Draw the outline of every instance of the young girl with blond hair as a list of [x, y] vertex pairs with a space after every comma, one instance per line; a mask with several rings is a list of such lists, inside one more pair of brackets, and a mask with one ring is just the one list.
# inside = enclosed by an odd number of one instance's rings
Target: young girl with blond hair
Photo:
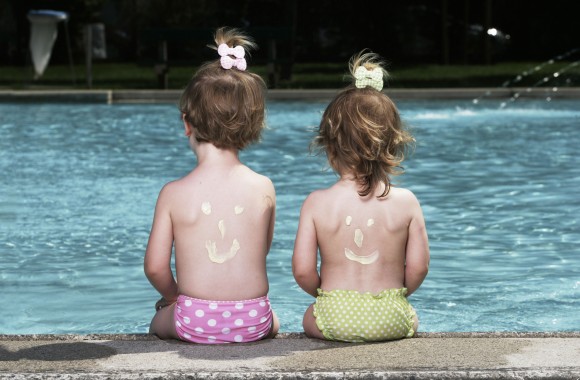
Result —
[[[428, 239], [422, 210], [415, 195], [410, 191], [393, 185], [390, 177], [402, 173], [402, 163], [405, 153], [415, 141], [401, 120], [396, 106], [388, 96], [381, 92], [384, 78], [387, 74], [377, 54], [362, 51], [350, 60], [350, 71], [353, 83], [341, 91], [327, 107], [322, 117], [313, 145], [326, 154], [330, 166], [340, 178], [331, 188], [315, 191], [309, 195], [302, 206], [292, 261], [294, 277], [301, 288], [317, 299], [304, 314], [303, 327], [308, 337], [349, 342], [382, 341], [413, 336], [418, 327], [418, 317], [406, 298], [417, 290], [427, 275], [429, 263]], [[320, 274], [317, 269], [317, 252], [320, 256]]]
[[[162, 297], [156, 304], [156, 313], [151, 323], [150, 332], [163, 339], [173, 338], [196, 343], [216, 343], [249, 342], [274, 336], [279, 328], [279, 323], [271, 308], [268, 296], [269, 285], [266, 270], [266, 258], [272, 242], [275, 216], [275, 189], [270, 179], [253, 171], [242, 163], [237, 155], [240, 150], [259, 140], [264, 126], [266, 85], [261, 77], [246, 70], [246, 50], [256, 46], [249, 38], [237, 30], [221, 28], [215, 34], [216, 51], [219, 56], [215, 61], [204, 64], [195, 74], [183, 92], [180, 103], [185, 136], [197, 158], [197, 166], [186, 176], [165, 185], [159, 195], [144, 262], [145, 272], [149, 280]], [[171, 269], [172, 246], [175, 252], [176, 281]]]

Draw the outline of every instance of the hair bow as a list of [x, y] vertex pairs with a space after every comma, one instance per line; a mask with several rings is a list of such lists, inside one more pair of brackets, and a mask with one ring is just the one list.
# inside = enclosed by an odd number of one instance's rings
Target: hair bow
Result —
[[354, 76], [356, 80], [355, 85], [358, 88], [364, 88], [369, 85], [379, 91], [381, 91], [383, 87], [383, 72], [380, 67], [376, 67], [372, 70], [368, 70], [363, 66], [359, 66], [355, 71]]
[[[224, 69], [230, 69], [235, 66], [237, 69], [242, 71], [246, 69], [247, 65], [244, 57], [246, 52], [242, 46], [238, 46], [231, 48], [225, 44], [220, 44], [218, 47], [218, 53], [221, 57], [220, 61], [221, 65]], [[234, 58], [230, 57], [230, 55], [236, 57]]]

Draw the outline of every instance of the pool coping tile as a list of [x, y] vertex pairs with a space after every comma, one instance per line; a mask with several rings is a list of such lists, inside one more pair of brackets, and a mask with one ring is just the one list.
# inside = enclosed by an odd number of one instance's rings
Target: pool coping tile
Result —
[[0, 379], [151, 379], [155, 378], [180, 379], [430, 379], [580, 379], [580, 332], [495, 332], [491, 333], [465, 332], [461, 333], [420, 333], [414, 338], [382, 343], [354, 344], [322, 341], [308, 338], [302, 333], [281, 333], [277, 338], [257, 342], [226, 345], [201, 345], [172, 341], [163, 341], [146, 334], [88, 334], [84, 335], [54, 334], [28, 335], [0, 335]]

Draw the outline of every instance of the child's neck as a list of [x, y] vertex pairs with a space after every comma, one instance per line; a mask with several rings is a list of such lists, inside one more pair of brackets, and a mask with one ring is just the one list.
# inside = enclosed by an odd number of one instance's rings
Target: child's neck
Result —
[[356, 182], [356, 176], [353, 174], [349, 172], [341, 172], [343, 173], [339, 173], [340, 179], [339, 177], [339, 181], [344, 182]]
[[240, 163], [238, 155], [238, 150], [232, 149], [217, 148], [213, 144], [209, 143], [202, 143], [196, 146], [195, 153], [197, 157], [198, 165], [224, 165], [222, 166], [236, 165]]
[[355, 179], [355, 175], [349, 174], [344, 173], [346, 174], [341, 174], [335, 186], [337, 186], [344, 189], [348, 189], [351, 191], [357, 191], [358, 193], [359, 185]]

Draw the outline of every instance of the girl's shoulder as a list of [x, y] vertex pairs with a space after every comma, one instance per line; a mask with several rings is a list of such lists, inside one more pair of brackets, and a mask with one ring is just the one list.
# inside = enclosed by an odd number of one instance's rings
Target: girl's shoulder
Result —
[[395, 187], [391, 187], [387, 199], [393, 199], [394, 203], [410, 211], [413, 210], [417, 210], [421, 208], [419, 201], [416, 196], [411, 190], [404, 188]]
[[191, 182], [186, 179], [188, 177], [184, 177], [179, 179], [174, 180], [167, 183], [163, 186], [159, 194], [159, 199], [167, 202], [172, 203], [176, 200], [178, 200], [190, 193], [188, 183]]
[[236, 178], [242, 181], [251, 186], [254, 186], [265, 190], [275, 192], [273, 181], [267, 176], [263, 174], [257, 172], [247, 166], [243, 165], [240, 169], [240, 176]]
[[306, 198], [305, 202], [317, 202], [315, 203], [327, 202], [335, 198], [337, 193], [336, 189], [332, 186], [331, 187], [313, 190]]
[[394, 197], [410, 199], [416, 198], [413, 192], [410, 189], [392, 186], [391, 187], [389, 191], [389, 195]]

